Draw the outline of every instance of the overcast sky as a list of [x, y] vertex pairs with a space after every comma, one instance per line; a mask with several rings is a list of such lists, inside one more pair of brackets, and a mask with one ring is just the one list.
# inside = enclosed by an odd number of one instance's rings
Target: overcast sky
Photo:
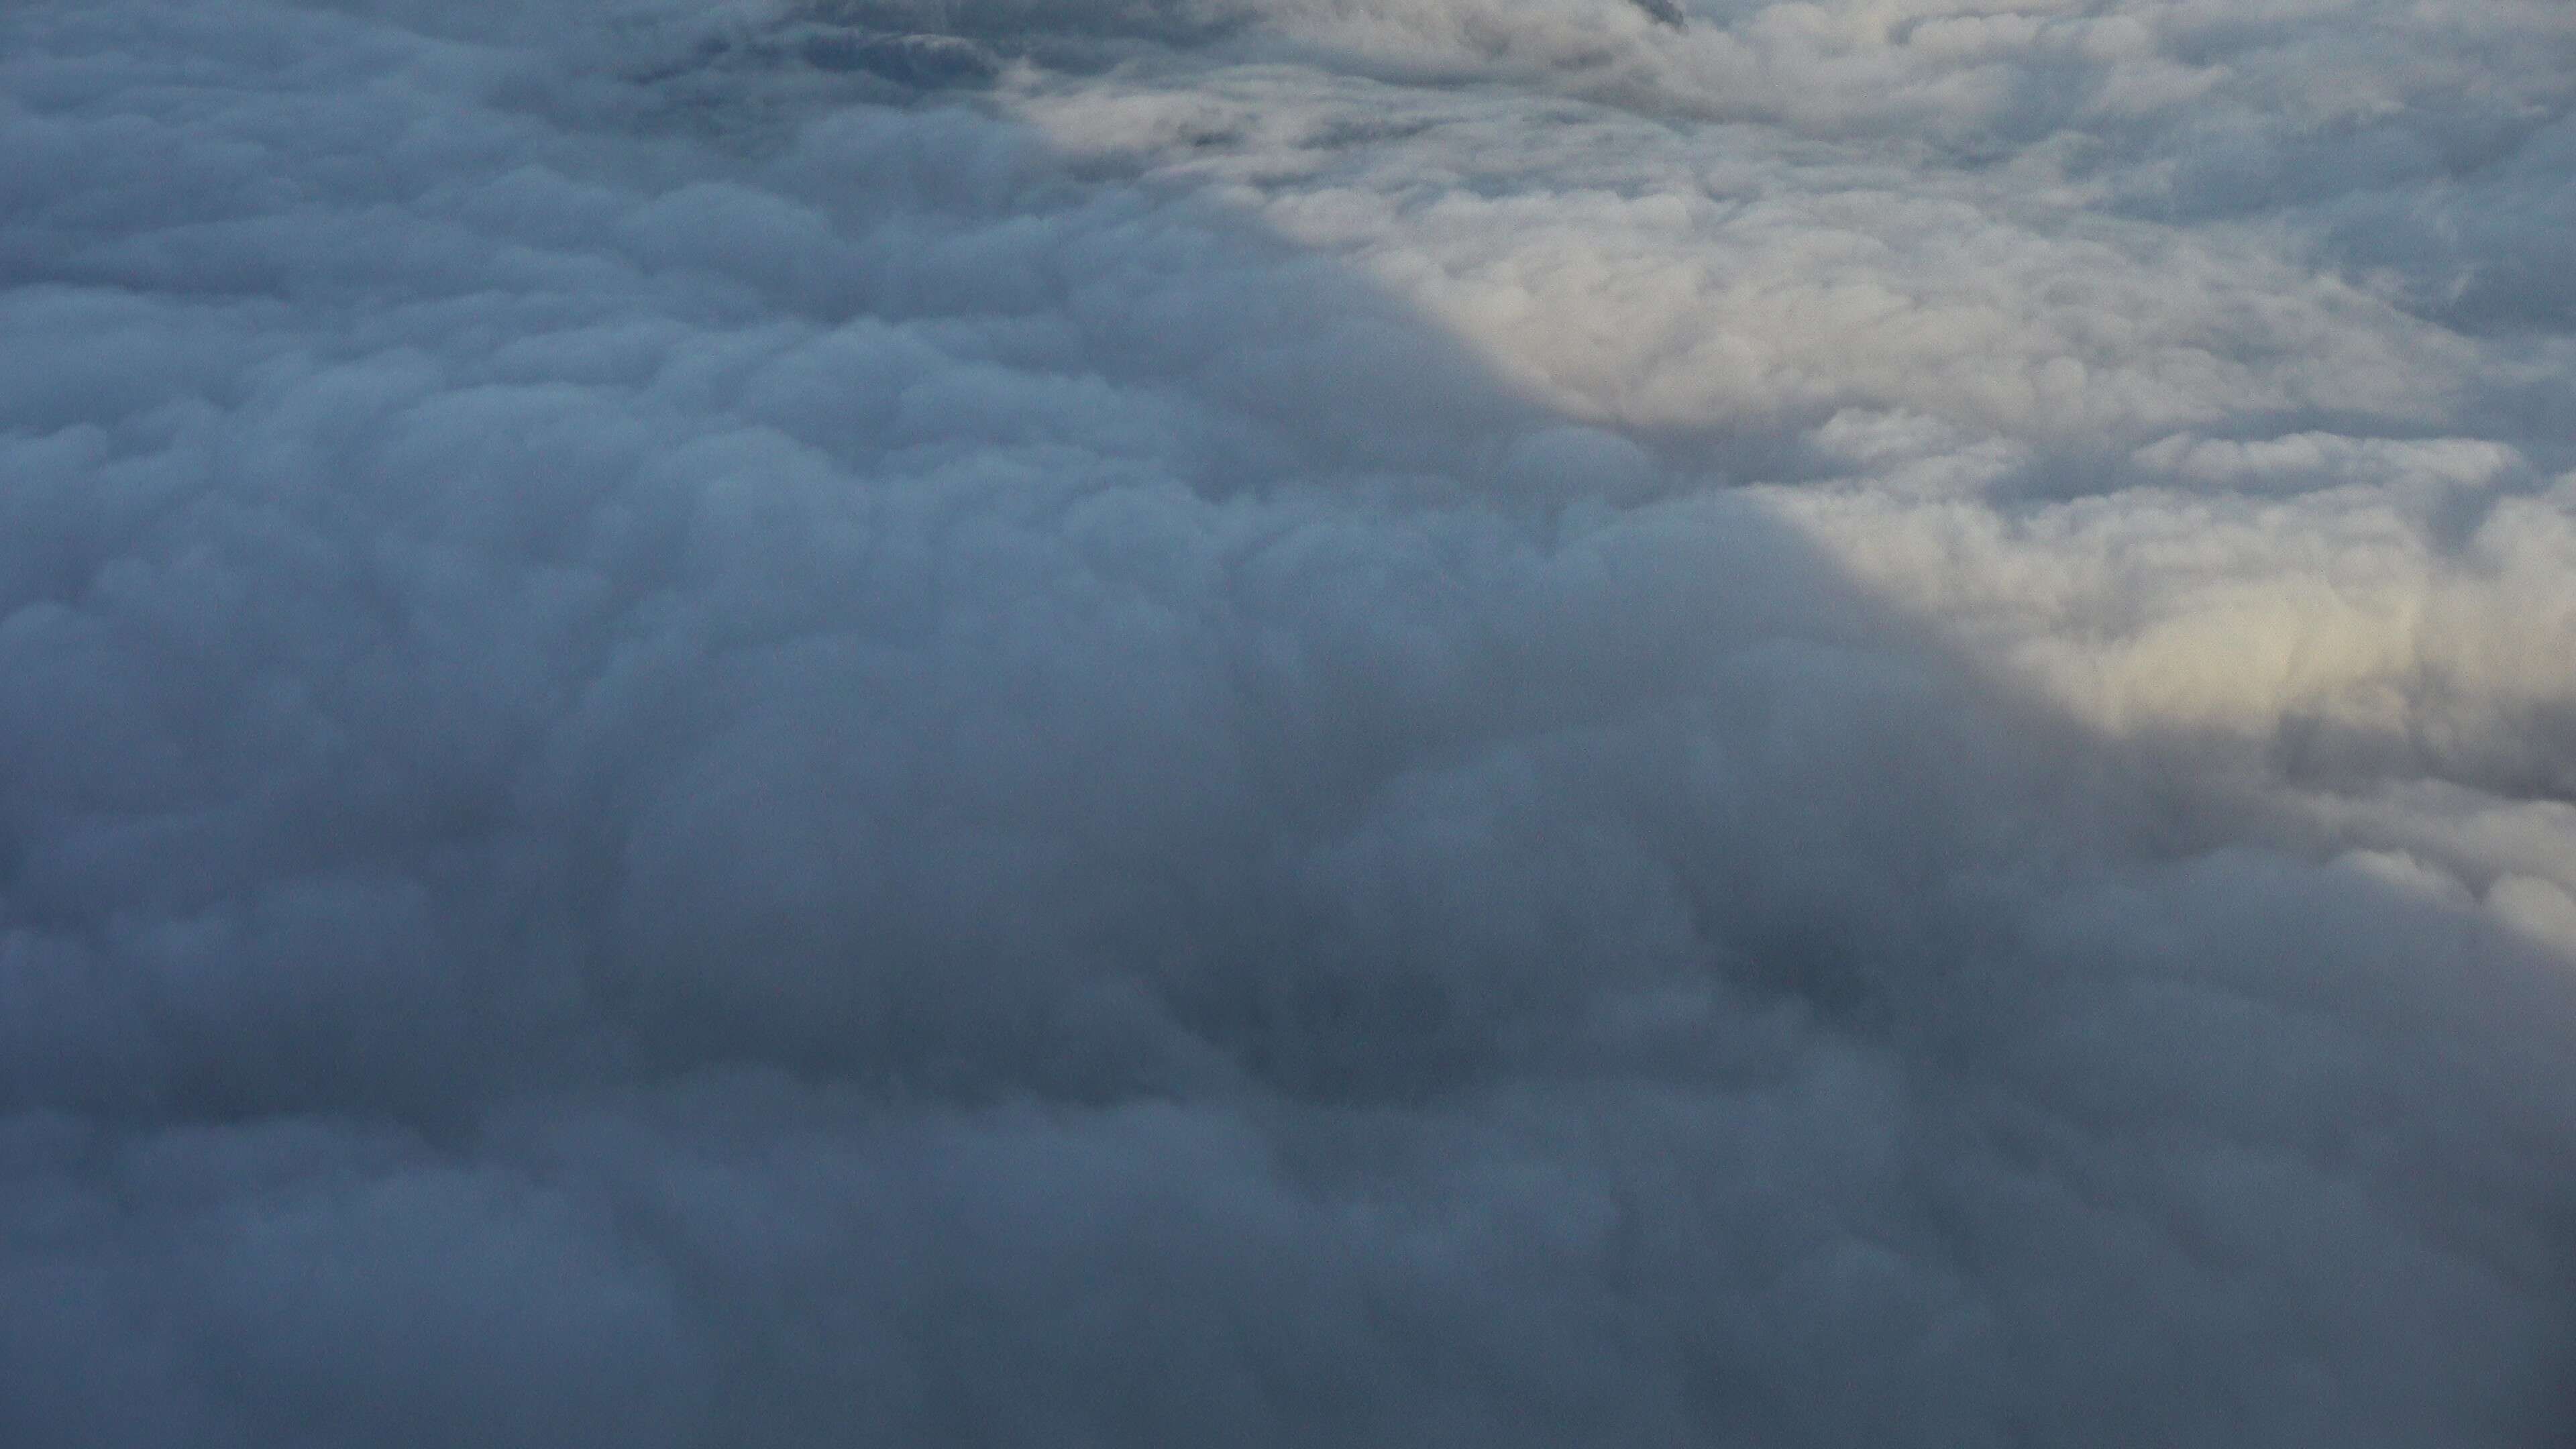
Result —
[[217, 0], [27, 0], [0, 12], [0, 1442], [54, 1446], [1489, 1446], [2538, 1448], [2576, 1431], [2576, 8], [2550, 0]]

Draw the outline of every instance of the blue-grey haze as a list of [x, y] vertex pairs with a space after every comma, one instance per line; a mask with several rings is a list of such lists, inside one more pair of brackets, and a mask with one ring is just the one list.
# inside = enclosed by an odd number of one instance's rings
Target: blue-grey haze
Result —
[[0, 14], [0, 1444], [277, 1446], [2362, 1446], [2542, 1449], [2576, 1432], [2576, 12], [2552, 0], [1820, 0], [28, 0]]

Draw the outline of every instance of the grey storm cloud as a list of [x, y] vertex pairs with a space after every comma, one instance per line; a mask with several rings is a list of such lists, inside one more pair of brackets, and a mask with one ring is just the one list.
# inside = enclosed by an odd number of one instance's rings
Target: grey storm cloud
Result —
[[39, 0], [0, 18], [0, 1441], [15, 1445], [2550, 1445], [2576, 1432], [2576, 353], [2567, 276], [2576, 18], [2556, 4], [1291, 0], [545, 0]]

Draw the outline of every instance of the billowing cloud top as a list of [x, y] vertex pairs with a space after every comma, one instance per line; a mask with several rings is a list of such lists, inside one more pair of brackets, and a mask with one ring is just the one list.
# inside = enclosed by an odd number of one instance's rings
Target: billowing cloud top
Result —
[[2576, 1432], [2576, 198], [2576, 13], [2554, 0], [1823, 0], [741, 0], [35, 1], [0, 24], [0, 1442], [66, 1445], [2544, 1446]]

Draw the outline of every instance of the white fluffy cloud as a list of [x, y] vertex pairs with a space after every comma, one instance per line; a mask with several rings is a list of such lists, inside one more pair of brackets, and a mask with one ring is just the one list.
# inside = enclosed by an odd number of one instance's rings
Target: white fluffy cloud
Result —
[[0, 1427], [11, 1444], [2536, 1444], [2576, 1420], [2576, 447], [2566, 202], [2576, 26], [2555, 4], [1760, 4], [1370, 0], [539, 5], [119, 1], [25, 6], [0, 21]]

